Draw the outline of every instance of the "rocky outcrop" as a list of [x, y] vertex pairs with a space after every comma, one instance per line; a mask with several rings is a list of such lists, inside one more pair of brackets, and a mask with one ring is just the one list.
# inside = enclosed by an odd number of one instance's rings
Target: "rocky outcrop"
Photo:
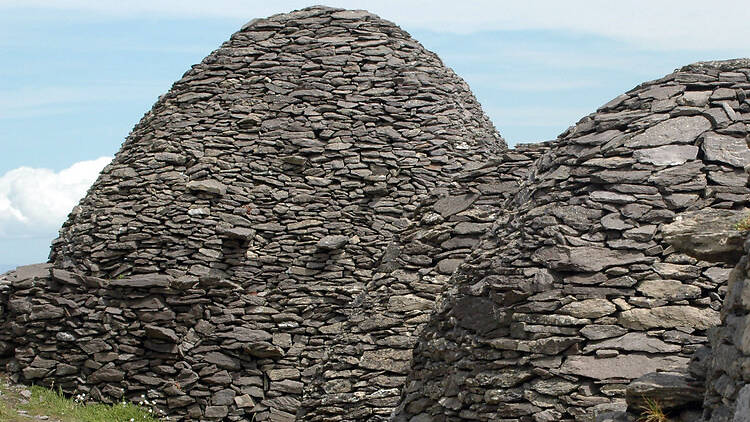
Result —
[[719, 323], [719, 311], [730, 268], [691, 257], [665, 242], [665, 226], [688, 212], [708, 209], [743, 210], [748, 199], [743, 166], [749, 162], [745, 142], [750, 105], [745, 99], [750, 63], [743, 60], [689, 66], [661, 79], [643, 84], [606, 104], [565, 133], [532, 168], [523, 189], [451, 279], [417, 345], [396, 420], [588, 421], [614, 410], [625, 410], [625, 385], [648, 372], [685, 369], [693, 352], [707, 342], [708, 329]]

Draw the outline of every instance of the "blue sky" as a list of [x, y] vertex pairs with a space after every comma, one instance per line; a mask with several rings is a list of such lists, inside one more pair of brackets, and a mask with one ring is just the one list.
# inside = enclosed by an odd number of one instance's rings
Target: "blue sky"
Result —
[[[0, 0], [0, 119], [0, 267], [44, 261], [60, 224], [101, 168], [118, 149], [131, 128], [151, 106], [192, 64], [197, 63], [249, 20], [314, 4], [300, 1], [181, 0], [133, 0], [126, 2], [75, 0]], [[722, 7], [691, 0], [600, 2], [582, 0], [513, 2], [507, 1], [352, 1], [329, 1], [332, 6], [369, 9], [402, 26], [466, 80], [497, 127], [509, 143], [554, 139], [558, 134], [608, 100], [644, 81], [658, 78], [680, 66], [694, 61], [750, 56], [746, 40], [750, 38], [750, 9], [742, 2], [722, 1]]]

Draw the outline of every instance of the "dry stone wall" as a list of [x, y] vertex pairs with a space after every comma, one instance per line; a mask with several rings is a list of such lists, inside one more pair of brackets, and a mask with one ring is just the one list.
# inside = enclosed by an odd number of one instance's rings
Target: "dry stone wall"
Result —
[[[181, 78], [146, 114], [61, 229], [48, 263], [22, 267], [0, 276], [0, 357], [16, 381], [58, 386], [106, 402], [147, 398], [173, 420], [337, 421], [356, 420], [455, 420], [588, 421], [603, 412], [622, 409], [624, 384], [647, 371], [684, 367], [691, 353], [707, 343], [706, 330], [717, 323], [729, 267], [690, 257], [666, 243], [664, 225], [693, 210], [712, 210], [737, 215], [749, 199], [742, 168], [750, 159], [744, 145], [750, 113], [747, 60], [696, 64], [616, 98], [551, 143], [520, 145], [509, 151], [464, 82], [400, 28], [365, 11], [314, 7], [251, 22]], [[735, 373], [716, 361], [708, 401], [721, 416], [733, 410], [741, 387]], [[736, 334], [717, 330], [715, 343], [738, 345]], [[721, 316], [732, 327], [744, 311], [735, 307]]]
[[[727, 292], [721, 313], [721, 324], [713, 329], [709, 333], [710, 345], [709, 353], [705, 353], [705, 383], [706, 391], [703, 406], [703, 417], [706, 422], [750, 422], [750, 263], [750, 258], [746, 254], [730, 274]], [[750, 242], [746, 242], [744, 246], [745, 253], [750, 253]]]
[[307, 386], [304, 420], [387, 420], [398, 401], [419, 332], [428, 319], [436, 297], [445, 288], [450, 275], [479, 241], [481, 235], [503, 211], [502, 205], [514, 195], [532, 162], [550, 147], [548, 143], [518, 145], [512, 150], [500, 155], [497, 160], [460, 174], [455, 183], [435, 191], [416, 211], [410, 226], [400, 233], [388, 250], [389, 259], [382, 261], [375, 274], [359, 296], [347, 306], [348, 319], [340, 325], [314, 381]]
[[401, 421], [485, 420], [502, 421], [592, 421], [598, 414], [625, 409], [623, 395], [627, 382], [648, 372], [686, 368], [691, 354], [707, 341], [707, 330], [719, 323], [719, 309], [730, 268], [693, 258], [666, 244], [662, 227], [684, 212], [709, 208], [739, 212], [747, 206], [748, 192], [743, 166], [750, 163], [750, 152], [745, 145], [750, 109], [746, 96], [750, 63], [746, 60], [691, 65], [656, 81], [646, 83], [616, 98], [571, 128], [531, 169], [525, 186], [487, 235], [453, 275], [418, 343], [397, 418]]
[[[466, 243], [478, 241], [479, 218], [487, 219], [500, 211], [497, 205], [512, 195], [529, 164], [547, 148], [545, 144], [522, 146], [499, 157], [503, 162], [465, 172], [450, 189], [437, 191], [417, 208], [412, 224], [389, 245], [393, 258], [383, 261], [372, 281], [360, 295], [334, 309], [346, 319], [320, 327], [321, 334], [309, 337], [318, 342], [321, 357], [294, 343], [298, 327], [310, 323], [292, 310], [282, 313], [272, 311], [262, 293], [238, 288], [199, 288], [166, 274], [145, 274], [105, 279], [59, 269], [48, 263], [22, 267], [0, 277], [0, 292], [7, 311], [1, 315], [0, 354], [13, 356], [6, 368], [23, 382], [60, 386], [67, 392], [84, 393], [98, 401], [138, 400], [144, 395], [171, 419], [242, 420], [252, 417], [258, 420], [385, 420], [397, 404], [417, 332], [425, 322], [435, 297], [448, 277], [444, 259], [461, 259], [469, 252]], [[413, 250], [420, 242], [442, 252], [420, 256]]]
[[[502, 198], [517, 188], [527, 166], [545, 147], [529, 146], [511, 154], [463, 81], [397, 26], [366, 12], [316, 7], [251, 22], [177, 82], [132, 131], [122, 148], [66, 222], [52, 248], [51, 265], [22, 268], [5, 277], [6, 301], [4, 353], [11, 358], [8, 367], [21, 381], [52, 384], [105, 401], [139, 398], [143, 393], [162, 410], [176, 418], [291, 420], [319, 411], [323, 418], [349, 419], [347, 406], [316, 408], [326, 393], [323, 367], [344, 354], [357, 369], [349, 379], [356, 395], [366, 393], [358, 419], [389, 414], [397, 402], [415, 332], [426, 320], [427, 310], [452, 268], [464, 257]], [[335, 345], [366, 316], [376, 319], [386, 312], [391, 326], [373, 327], [360, 351], [342, 351]], [[407, 238], [422, 221], [440, 234], [431, 239], [433, 255], [423, 250], [429, 242]], [[401, 369], [393, 372], [388, 360], [370, 360], [382, 354], [402, 353]], [[384, 388], [366, 384], [378, 376]]]

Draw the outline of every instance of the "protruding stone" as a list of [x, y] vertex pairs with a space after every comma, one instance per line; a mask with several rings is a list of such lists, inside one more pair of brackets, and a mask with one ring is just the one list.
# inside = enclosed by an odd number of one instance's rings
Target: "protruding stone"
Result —
[[662, 226], [662, 232], [665, 240], [676, 249], [700, 259], [723, 262], [735, 262], [738, 258], [745, 236], [737, 227], [738, 222], [750, 214], [748, 210], [739, 211], [734, 210], [706, 209], [697, 211], [686, 212], [677, 216], [672, 223]]
[[344, 246], [349, 242], [349, 237], [344, 235], [332, 235], [321, 238], [317, 243], [317, 248], [325, 250], [333, 250], [340, 249]]
[[625, 146], [631, 148], [636, 148], [653, 147], [671, 144], [685, 144], [693, 142], [700, 135], [711, 128], [711, 124], [709, 120], [701, 116], [682, 116], [669, 119], [649, 128], [642, 133], [634, 136], [629, 140], [625, 142]]
[[626, 398], [629, 411], [638, 413], [648, 408], [646, 400], [652, 400], [658, 403], [663, 410], [667, 411], [701, 403], [703, 399], [704, 389], [700, 382], [689, 378], [682, 373], [668, 372], [655, 372], [646, 374], [631, 382], [627, 387]]
[[720, 321], [718, 312], [709, 308], [701, 308], [690, 306], [663, 306], [650, 309], [642, 309], [640, 308], [623, 311], [617, 320], [625, 327], [630, 329], [641, 330], [656, 328], [669, 328], [686, 327], [700, 330], [704, 330], [718, 325]]
[[690, 160], [694, 160], [697, 156], [699, 150], [697, 146], [691, 145], [666, 145], [659, 147], [636, 150], [633, 154], [634, 158], [640, 162], [658, 165], [665, 165], [669, 166], [682, 164]]
[[214, 180], [202, 180], [198, 181], [191, 181], [187, 183], [187, 188], [190, 190], [214, 195], [221, 196], [225, 195], [227, 189], [225, 185], [218, 181]]
[[598, 358], [591, 356], [569, 356], [560, 368], [561, 373], [581, 376], [597, 380], [616, 379], [620, 378], [629, 379], [634, 379], [651, 372], [659, 370], [676, 370], [686, 366], [688, 362], [687, 358], [672, 356], [651, 357], [646, 355], [636, 354], [631, 354], [608, 358]]

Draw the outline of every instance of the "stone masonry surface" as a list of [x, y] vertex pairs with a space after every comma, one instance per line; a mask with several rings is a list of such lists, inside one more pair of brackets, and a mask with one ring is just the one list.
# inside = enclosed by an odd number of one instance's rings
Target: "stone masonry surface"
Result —
[[744, 214], [748, 192], [743, 166], [750, 163], [746, 140], [750, 106], [746, 100], [750, 64], [746, 60], [690, 65], [661, 79], [645, 83], [607, 103], [563, 134], [547, 153], [533, 165], [520, 192], [476, 248], [453, 275], [417, 345], [396, 421], [490, 420], [495, 421], [592, 421], [601, 413], [624, 409], [624, 388], [629, 381], [652, 371], [685, 369], [693, 352], [708, 342], [707, 330], [719, 323], [722, 298], [731, 267], [700, 260], [680, 252], [665, 242], [662, 227], [688, 211], [712, 209], [727, 211], [726, 224], [735, 224]]
[[[750, 110], [745, 94], [750, 66], [745, 60], [695, 64], [619, 96], [551, 142], [507, 147], [464, 82], [400, 28], [365, 11], [315, 7], [252, 21], [187, 73], [146, 113], [53, 241], [49, 263], [21, 267], [0, 276], [0, 356], [14, 380], [56, 386], [106, 402], [147, 398], [173, 420], [290, 421], [404, 420], [593, 421], [599, 414], [622, 409], [624, 384], [646, 372], [682, 368], [695, 350], [705, 350], [708, 330], [722, 321], [731, 326], [746, 311], [736, 307], [719, 312], [731, 266], [697, 259], [666, 243], [664, 227], [695, 211], [722, 211], [729, 220], [739, 219], [748, 197], [743, 168], [750, 160], [745, 143]], [[716, 415], [734, 412], [736, 398], [750, 395], [726, 360], [716, 363], [706, 402]], [[718, 330], [712, 343], [741, 345], [731, 332]], [[739, 259], [734, 242], [719, 253]]]
[[[173, 418], [283, 420], [387, 417], [397, 402], [416, 335], [444, 282], [519, 185], [527, 167], [547, 146], [530, 144], [510, 153], [464, 82], [401, 29], [366, 12], [316, 7], [250, 22], [221, 47], [185, 74], [137, 125], [116, 156], [66, 222], [52, 248], [51, 265], [23, 267], [5, 276], [2, 353], [10, 357], [8, 369], [24, 382], [52, 384], [106, 401], [147, 397]], [[334, 389], [344, 401], [324, 399]]]

